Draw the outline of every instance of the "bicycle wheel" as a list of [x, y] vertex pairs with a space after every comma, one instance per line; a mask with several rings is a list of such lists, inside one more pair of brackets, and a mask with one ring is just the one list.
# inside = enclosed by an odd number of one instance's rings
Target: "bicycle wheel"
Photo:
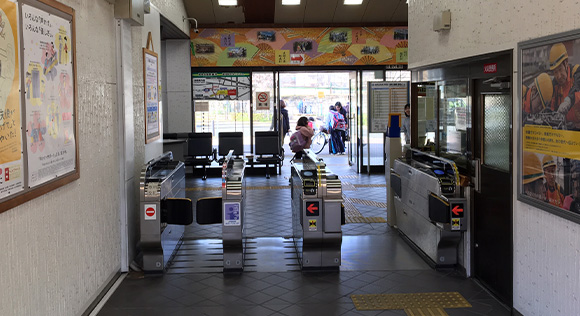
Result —
[[310, 149], [317, 154], [319, 154], [324, 148], [328, 141], [325, 134], [321, 132], [319, 132], [312, 137], [312, 141]]

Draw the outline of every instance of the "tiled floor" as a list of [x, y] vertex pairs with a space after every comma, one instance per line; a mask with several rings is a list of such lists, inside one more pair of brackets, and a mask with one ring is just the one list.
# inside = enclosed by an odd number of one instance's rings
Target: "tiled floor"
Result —
[[[290, 189], [288, 185], [290, 165], [287, 157], [281, 174], [267, 179], [262, 175], [247, 176], [247, 241], [248, 251], [245, 272], [238, 274], [225, 274], [221, 272], [221, 225], [191, 225], [186, 228], [183, 245], [165, 276], [141, 278], [138, 273], [130, 273], [97, 315], [318, 315], [405, 315], [403, 310], [357, 311], [349, 296], [353, 294], [405, 293], [458, 291], [472, 304], [472, 308], [446, 309], [448, 315], [510, 315], [508, 311], [473, 280], [464, 278], [454, 271], [434, 271], [399, 237], [398, 232], [384, 223], [347, 224], [343, 226], [342, 260], [340, 271], [326, 272], [300, 272], [297, 265], [291, 239]], [[386, 209], [364, 204], [356, 199], [385, 203], [386, 193], [384, 175], [358, 175], [346, 164], [346, 156], [324, 156], [332, 171], [342, 177], [344, 196], [354, 200], [353, 205], [365, 216], [386, 217]], [[201, 197], [220, 196], [222, 191], [200, 189], [221, 186], [221, 178], [211, 177], [204, 181], [194, 178], [187, 178], [187, 196], [195, 200]]]

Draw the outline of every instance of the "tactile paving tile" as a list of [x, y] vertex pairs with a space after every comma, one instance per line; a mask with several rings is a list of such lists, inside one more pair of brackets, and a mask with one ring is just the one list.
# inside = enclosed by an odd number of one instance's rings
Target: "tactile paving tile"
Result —
[[352, 184], [352, 183], [344, 181], [342, 181], [342, 190], [345, 191], [354, 191], [358, 189]]
[[405, 313], [409, 316], [448, 316], [444, 309], [440, 308], [411, 308], [409, 309], [404, 309]]
[[[290, 189], [290, 186], [249, 186], [251, 187], [246, 187], [246, 190], [273, 190], [286, 189]], [[195, 188], [186, 188], [185, 191], [217, 191], [223, 189], [220, 187], [199, 187]]]
[[387, 208], [387, 204], [382, 202], [378, 202], [370, 200], [366, 200], [355, 198], [350, 198], [351, 202], [353, 203], [376, 207], [381, 208]]
[[429, 292], [427, 293], [386, 294], [369, 294], [351, 295], [351, 298], [357, 310], [371, 310], [394, 309], [429, 308], [455, 308], [472, 307], [463, 296], [457, 292]]
[[387, 222], [385, 218], [381, 217], [372, 217], [354, 216], [348, 216], [350, 217], [346, 217], [345, 222], [348, 223], [385, 223]]
[[358, 179], [359, 177], [359, 175], [357, 174], [351, 174], [347, 175], [340, 175], [339, 178], [342, 179]]
[[357, 188], [372, 187], [386, 187], [386, 184], [355, 184], [353, 185]]
[[343, 194], [342, 196], [343, 198], [343, 206], [344, 204], [346, 223], [350, 217], [363, 217], [363, 215], [361, 214], [350, 200], [350, 199]]

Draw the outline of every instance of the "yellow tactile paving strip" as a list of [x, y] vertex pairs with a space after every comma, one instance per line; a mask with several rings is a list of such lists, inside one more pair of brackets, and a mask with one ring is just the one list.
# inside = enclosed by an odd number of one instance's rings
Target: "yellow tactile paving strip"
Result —
[[412, 308], [410, 309], [404, 309], [405, 313], [409, 316], [448, 316], [444, 309], [440, 308]]
[[472, 307], [463, 296], [457, 292], [429, 292], [427, 293], [386, 294], [369, 294], [351, 295], [351, 298], [357, 310], [372, 310], [395, 309], [435, 308], [455, 308]]

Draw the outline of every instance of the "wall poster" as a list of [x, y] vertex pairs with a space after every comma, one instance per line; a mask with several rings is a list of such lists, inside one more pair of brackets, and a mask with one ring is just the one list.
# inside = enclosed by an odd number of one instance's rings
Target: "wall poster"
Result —
[[79, 178], [78, 145], [76, 138], [76, 80], [74, 18], [74, 10], [53, 0], [8, 1], [4, 0], [0, 2], [0, 200], [0, 213]]
[[0, 6], [0, 126], [0, 200], [24, 190], [22, 141], [21, 126], [20, 84], [19, 61], [19, 44], [17, 32], [18, 28], [17, 21], [17, 5], [10, 1], [1, 1]]
[[578, 70], [580, 62], [580, 30], [523, 42], [518, 45], [519, 59], [519, 83], [521, 105], [520, 112], [521, 126], [519, 134], [518, 199], [555, 214], [580, 223], [580, 74]]
[[145, 119], [145, 144], [149, 143], [160, 138], [159, 104], [158, 95], [158, 55], [153, 50], [152, 35], [149, 31], [146, 48], [143, 48], [143, 65], [144, 85]]

